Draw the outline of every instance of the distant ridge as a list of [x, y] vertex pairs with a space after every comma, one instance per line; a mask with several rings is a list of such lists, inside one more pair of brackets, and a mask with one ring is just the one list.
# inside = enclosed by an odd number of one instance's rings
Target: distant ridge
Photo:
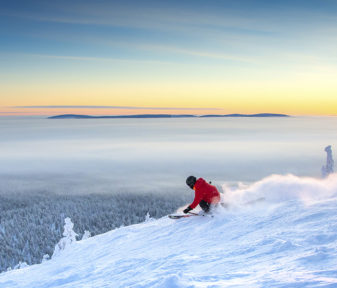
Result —
[[261, 113], [257, 114], [235, 114], [217, 115], [204, 115], [198, 117], [291, 117], [288, 115], [282, 114], [264, 113]]
[[194, 115], [183, 114], [179, 115], [161, 114], [146, 114], [130, 115], [126, 115], [106, 116], [95, 116], [85, 115], [67, 114], [63, 114], [65, 115], [61, 115], [48, 117], [50, 119], [95, 119], [110, 118], [114, 119], [125, 118], [184, 118], [197, 117]]
[[176, 115], [172, 114], [149, 114], [127, 115], [105, 116], [77, 115], [79, 114], [67, 114], [48, 117], [48, 119], [111, 119], [140, 118], [205, 118], [228, 117], [291, 117], [288, 115], [282, 114], [262, 113], [259, 114], [234, 114], [216, 115], [218, 114], [210, 115], [201, 115], [201, 116], [186, 114], [180, 114]]

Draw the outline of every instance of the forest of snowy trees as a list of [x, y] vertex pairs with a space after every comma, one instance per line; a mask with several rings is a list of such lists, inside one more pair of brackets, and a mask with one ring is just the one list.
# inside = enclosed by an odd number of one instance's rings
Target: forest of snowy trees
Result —
[[69, 195], [48, 192], [12, 193], [0, 192], [0, 272], [13, 268], [21, 262], [29, 264], [40, 263], [46, 254], [52, 256], [55, 246], [62, 237], [64, 222], [66, 217], [70, 217], [74, 225], [74, 230], [78, 235], [78, 239], [81, 239], [85, 231], [89, 231], [92, 236], [109, 231], [117, 227], [143, 222], [148, 212], [154, 219], [171, 213], [191, 200], [192, 194], [182, 193], [143, 193], [121, 192], [101, 194]]

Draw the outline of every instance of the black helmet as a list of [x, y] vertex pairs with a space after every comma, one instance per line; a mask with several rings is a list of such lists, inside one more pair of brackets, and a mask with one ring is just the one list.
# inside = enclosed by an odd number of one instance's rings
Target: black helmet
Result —
[[192, 189], [193, 189], [195, 184], [197, 180], [195, 176], [189, 176], [186, 180], [186, 184]]

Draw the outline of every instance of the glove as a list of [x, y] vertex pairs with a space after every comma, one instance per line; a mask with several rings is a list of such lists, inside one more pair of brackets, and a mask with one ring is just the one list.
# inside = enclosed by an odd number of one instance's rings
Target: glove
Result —
[[183, 213], [187, 214], [188, 212], [192, 210], [192, 209], [189, 205], [187, 208], [183, 210]]

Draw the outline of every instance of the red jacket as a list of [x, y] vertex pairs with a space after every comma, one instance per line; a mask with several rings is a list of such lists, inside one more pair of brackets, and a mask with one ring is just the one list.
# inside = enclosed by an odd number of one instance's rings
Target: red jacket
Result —
[[206, 202], [211, 204], [215, 204], [220, 202], [220, 194], [215, 186], [208, 184], [204, 179], [200, 178], [196, 181], [194, 188], [195, 192], [195, 197], [193, 203], [189, 205], [193, 210], [200, 202], [202, 200], [206, 201]]

